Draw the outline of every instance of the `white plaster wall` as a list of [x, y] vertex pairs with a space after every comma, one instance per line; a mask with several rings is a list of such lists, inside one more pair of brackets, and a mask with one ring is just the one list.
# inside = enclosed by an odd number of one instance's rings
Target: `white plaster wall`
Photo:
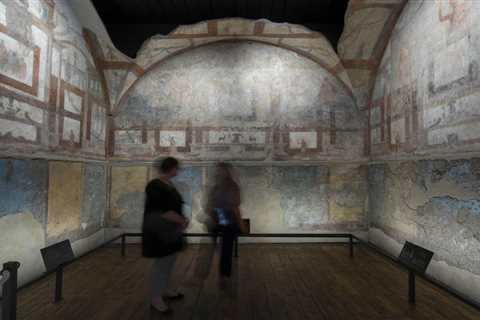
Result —
[[89, 29], [95, 33], [99, 37], [103, 40], [109, 42], [109, 44], [112, 44], [110, 37], [102, 21], [93, 5], [90, 0], [68, 0], [68, 2], [71, 7], [76, 14], [82, 26]]
[[[13, 215], [7, 215], [0, 218], [0, 255], [2, 264], [9, 261], [17, 261], [21, 264], [18, 272], [18, 285], [20, 286], [37, 278], [45, 272], [45, 268], [40, 250], [46, 246], [45, 241], [45, 228], [29, 213], [20, 213]], [[87, 238], [71, 243], [75, 256], [77, 257], [101, 245], [105, 241], [104, 230], [101, 230]]]
[[20, 284], [26, 283], [43, 273], [45, 269], [43, 263], [40, 251], [45, 245], [45, 234], [44, 227], [35, 219], [31, 213], [19, 213], [12, 215], [7, 215], [0, 218], [0, 259], [2, 263], [10, 261], [17, 261], [21, 263], [19, 271], [18, 280]]
[[[436, 279], [466, 296], [473, 299], [480, 304], [480, 276], [464, 270], [449, 265], [444, 261], [437, 261], [434, 257], [426, 272], [430, 276]], [[398, 257], [401, 251], [403, 244], [385, 234], [381, 229], [375, 228], [370, 228], [368, 235], [369, 241], [375, 245], [385, 250], [392, 255]]]

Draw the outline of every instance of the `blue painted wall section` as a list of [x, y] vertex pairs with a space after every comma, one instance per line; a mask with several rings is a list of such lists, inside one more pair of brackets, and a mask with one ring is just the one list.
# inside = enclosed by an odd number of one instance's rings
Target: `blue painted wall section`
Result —
[[101, 229], [105, 211], [106, 203], [106, 191], [105, 168], [102, 164], [85, 164], [84, 167], [83, 194], [81, 217], [81, 222], [85, 227], [85, 235], [89, 235]]
[[280, 203], [283, 213], [286, 225], [291, 228], [301, 228], [306, 229], [319, 227], [322, 224], [327, 223], [329, 219], [328, 200], [328, 167], [324, 166], [316, 167], [272, 167], [272, 188], [280, 193], [281, 198]]
[[35, 218], [39, 222], [43, 225], [46, 220], [46, 213], [48, 182], [48, 162], [45, 160], [18, 160], [2, 159], [0, 162], [0, 217], [8, 214], [25, 213], [31, 213]]
[[174, 184], [182, 195], [184, 203], [183, 209], [184, 213], [187, 217], [192, 218], [192, 209], [193, 205], [194, 197], [202, 188], [202, 169], [198, 167], [185, 167], [178, 171], [178, 175], [172, 180]]
[[369, 170], [370, 198], [370, 223], [372, 227], [380, 229], [386, 234], [401, 243], [405, 240], [414, 241], [435, 252], [435, 260], [444, 261], [449, 265], [480, 275], [480, 159], [470, 159], [468, 160], [426, 160], [415, 162], [392, 163], [381, 165], [370, 166]]

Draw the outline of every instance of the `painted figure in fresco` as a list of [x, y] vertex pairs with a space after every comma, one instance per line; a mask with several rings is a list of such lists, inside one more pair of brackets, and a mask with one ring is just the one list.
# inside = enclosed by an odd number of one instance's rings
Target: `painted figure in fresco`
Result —
[[243, 222], [241, 215], [240, 207], [241, 199], [239, 186], [233, 179], [230, 165], [222, 162], [217, 165], [215, 179], [215, 184], [210, 192], [209, 207], [209, 211], [215, 224], [214, 233], [222, 235], [220, 261], [220, 273], [222, 277], [230, 277], [232, 265], [232, 257], [234, 241], [240, 232], [246, 232], [246, 227]]
[[169, 139], [170, 146], [174, 146], [176, 145], [176, 141], [174, 136], [170, 136]]
[[12, 52], [12, 51], [8, 49], [3, 40], [0, 40], [0, 70], [7, 74], [13, 74], [22, 79], [25, 79], [27, 76], [27, 65], [24, 60], [20, 55], [20, 54], [16, 52]]
[[185, 218], [182, 209], [183, 201], [182, 197], [171, 181], [177, 174], [179, 163], [175, 158], [169, 157], [163, 160], [156, 160], [153, 167], [158, 171], [158, 177], [149, 182], [146, 188], [146, 194], [144, 216], [142, 228], [142, 248], [143, 256], [155, 259], [153, 265], [151, 281], [151, 307], [162, 313], [170, 314], [173, 311], [166, 305], [166, 300], [182, 299], [184, 295], [180, 293], [169, 284], [169, 279], [171, 274], [174, 269], [177, 253], [182, 250], [184, 246], [184, 242], [182, 234], [189, 224], [189, 220]]
[[233, 138], [234, 136], [232, 143], [241, 143], [241, 141], [243, 138], [243, 134], [239, 133], [233, 133]]
[[468, 1], [462, 0], [449, 0], [447, 5], [448, 9], [446, 10], [442, 7], [446, 5], [443, 3], [438, 4], [438, 16], [440, 22], [451, 21], [449, 22], [456, 26], [459, 25], [464, 21], [470, 6]]

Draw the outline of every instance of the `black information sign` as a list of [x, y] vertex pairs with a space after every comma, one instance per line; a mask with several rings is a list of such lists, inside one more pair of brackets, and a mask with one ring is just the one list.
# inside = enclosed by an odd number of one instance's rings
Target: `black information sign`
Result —
[[42, 249], [41, 250], [42, 257], [48, 273], [49, 272], [56, 269], [61, 265], [71, 261], [75, 258], [71, 245], [69, 240], [65, 240], [55, 244]]
[[408, 268], [420, 274], [424, 274], [426, 270], [434, 254], [434, 253], [428, 250], [407, 241], [406, 241], [404, 246], [401, 252], [398, 260]]

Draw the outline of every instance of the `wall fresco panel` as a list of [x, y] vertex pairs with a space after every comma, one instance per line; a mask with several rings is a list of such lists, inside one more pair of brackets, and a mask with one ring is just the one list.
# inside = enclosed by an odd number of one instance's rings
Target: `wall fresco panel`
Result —
[[144, 199], [144, 194], [147, 183], [147, 168], [139, 166], [131, 167], [124, 167], [116, 166], [112, 168], [111, 178], [110, 215], [108, 221], [109, 226], [114, 227], [125, 227], [136, 228], [140, 227], [143, 219]]
[[83, 176], [81, 163], [57, 162], [54, 161], [49, 163], [48, 213], [47, 234], [50, 237], [56, 237], [68, 232], [74, 231], [80, 228], [81, 218]]

